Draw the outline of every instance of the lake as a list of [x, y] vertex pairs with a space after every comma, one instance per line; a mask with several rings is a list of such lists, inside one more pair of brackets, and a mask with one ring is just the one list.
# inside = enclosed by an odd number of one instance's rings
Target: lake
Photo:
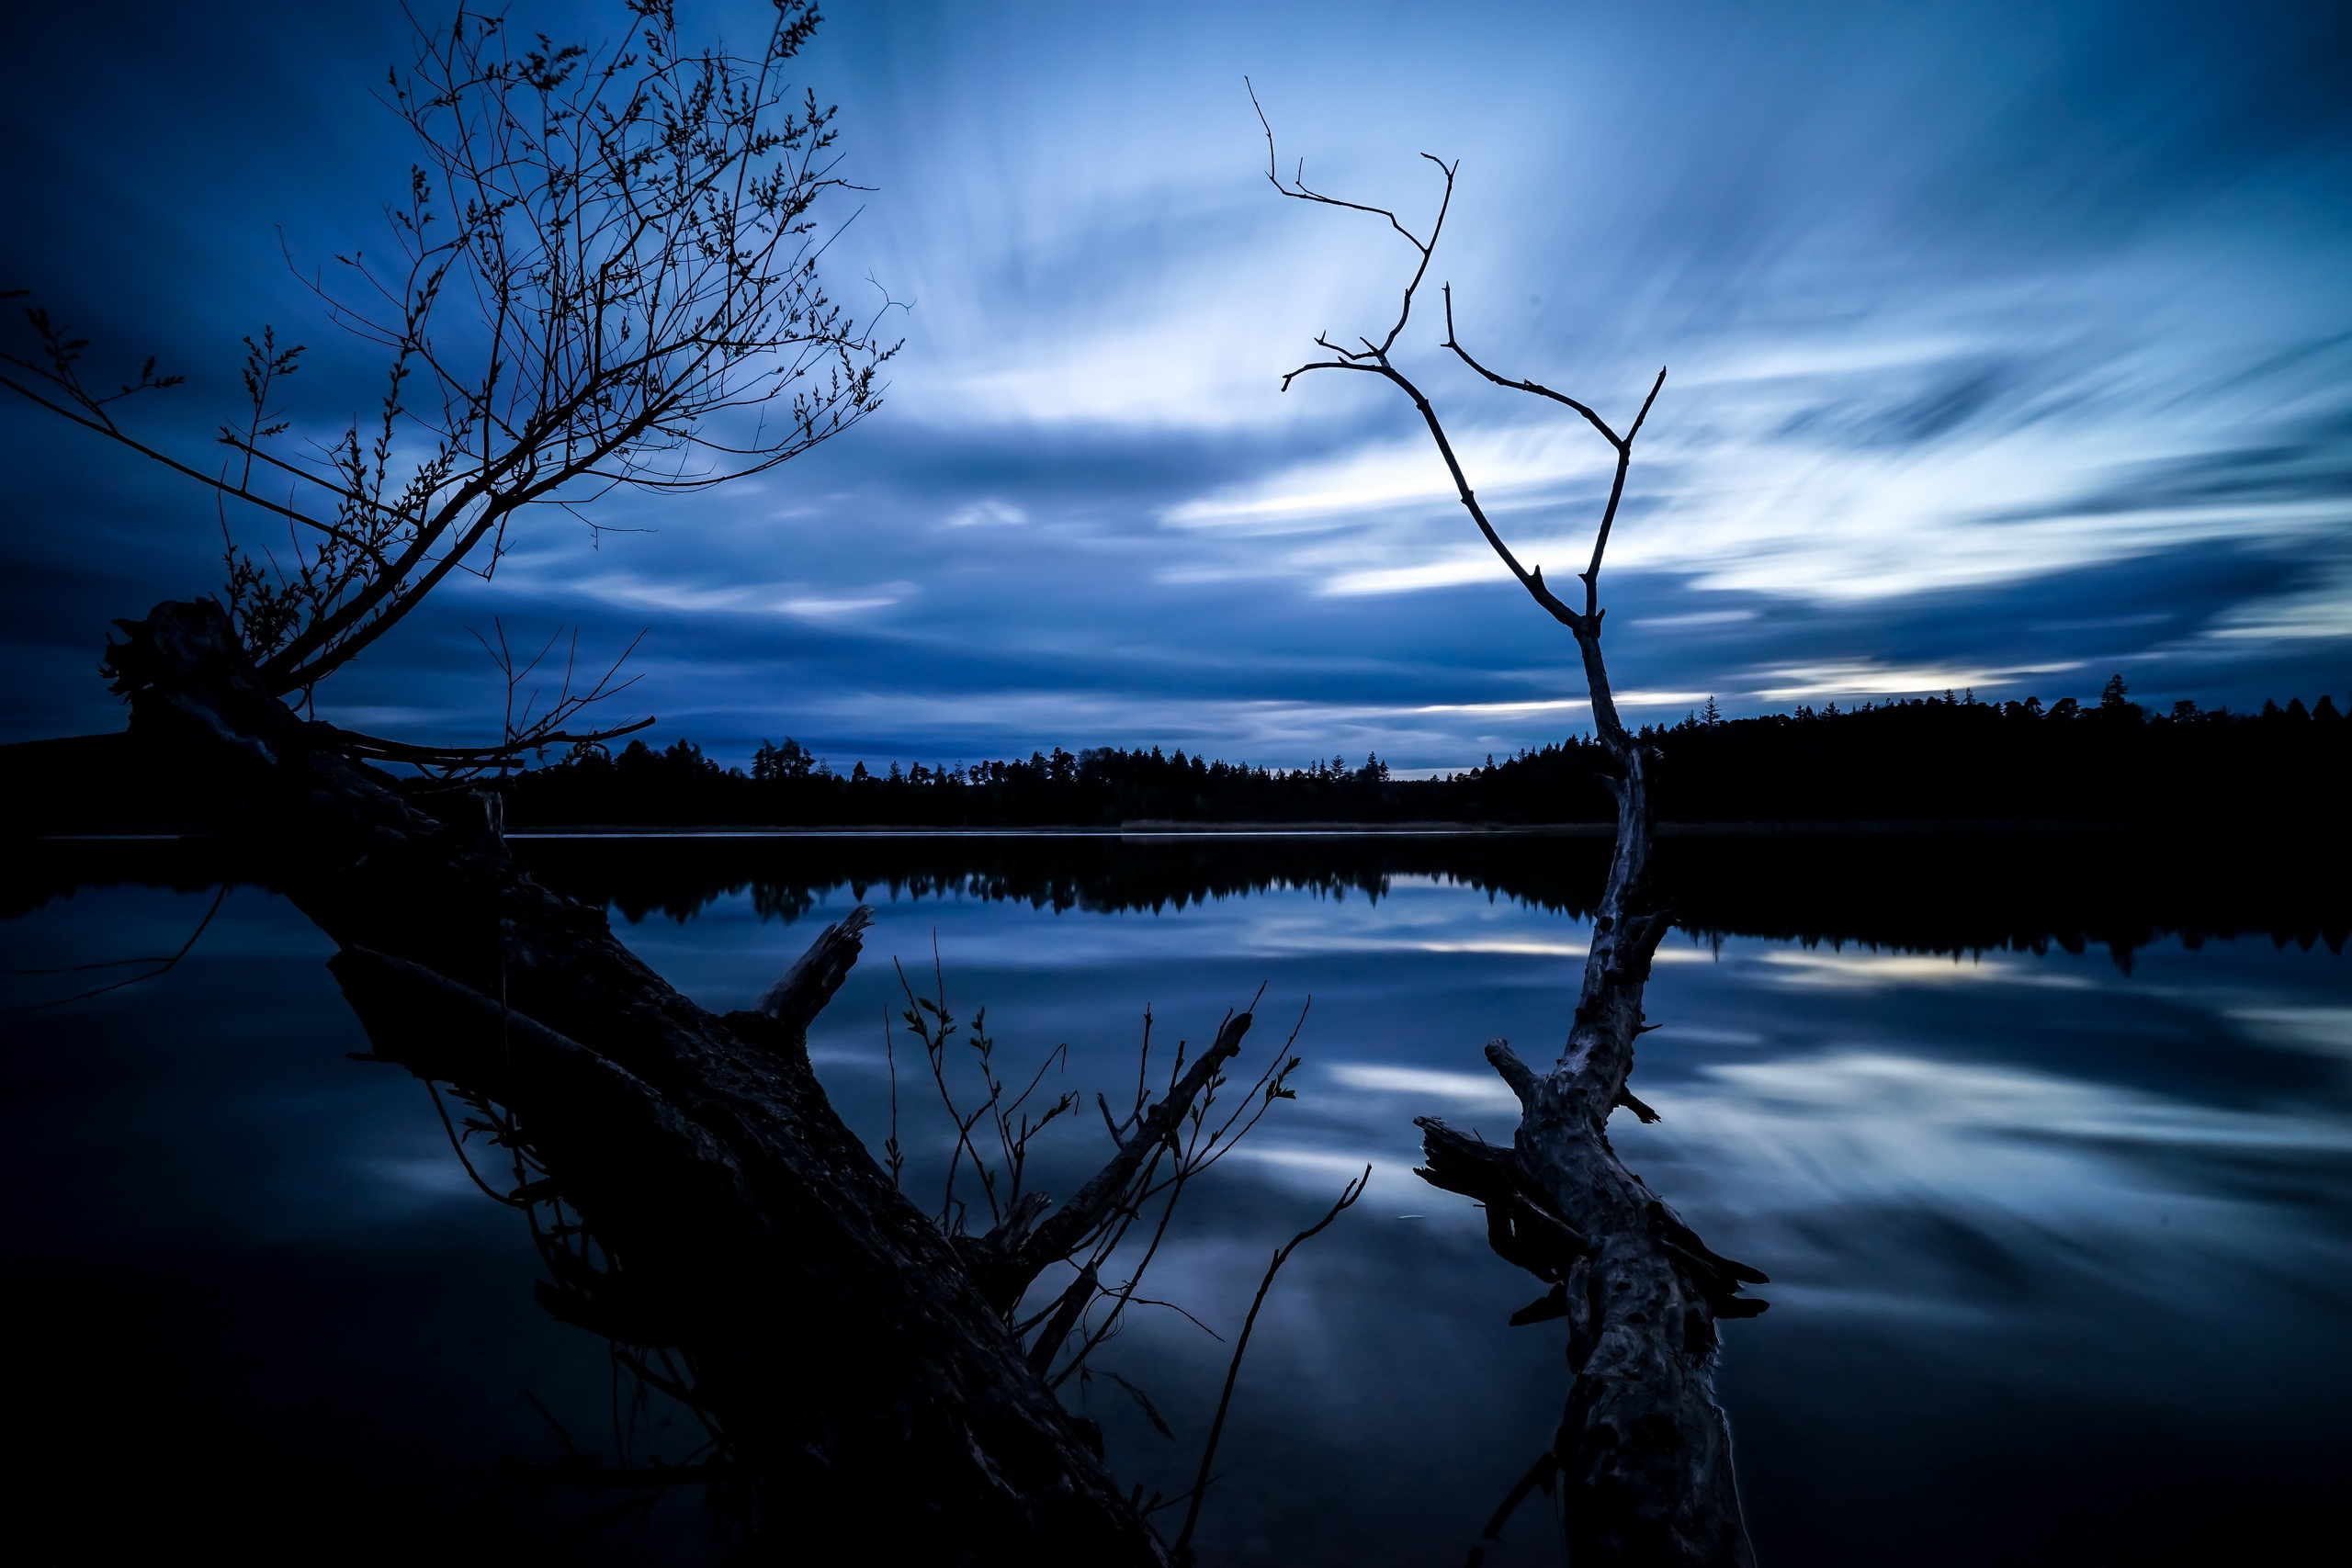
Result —
[[[1721, 1379], [1751, 1532], [1766, 1564], [2181, 1562], [2266, 1560], [2335, 1533], [2352, 1383], [2352, 979], [2342, 856], [2101, 835], [1719, 834], [1663, 840], [1660, 867], [1684, 924], [1660, 953], [1634, 1089], [1664, 1120], [1611, 1123], [1626, 1160], [1716, 1248], [1769, 1272], [1764, 1317], [1725, 1325]], [[908, 978], [986, 1018], [1001, 1061], [1033, 1066], [1067, 1043], [1046, 1089], [1085, 1098], [1038, 1145], [1044, 1185], [1065, 1192], [1108, 1152], [1091, 1096], [1132, 1097], [1146, 1007], [1161, 1053], [1263, 992], [1247, 1065], [1295, 1042], [1297, 1089], [1186, 1198], [1145, 1295], [1082, 1394], [1120, 1477], [1173, 1495], [1189, 1484], [1237, 1329], [1270, 1254], [1370, 1165], [1369, 1192], [1278, 1277], [1241, 1371], [1200, 1540], [1208, 1562], [1457, 1564], [1549, 1438], [1567, 1388], [1561, 1324], [1506, 1325], [1544, 1287], [1489, 1254], [1476, 1209], [1415, 1179], [1419, 1114], [1508, 1140], [1514, 1102], [1478, 1055], [1493, 1036], [1548, 1063], [1565, 1034], [1605, 843], [1571, 835], [1236, 835], [518, 839], [545, 879], [609, 908], [624, 941], [705, 1006], [748, 1007], [822, 926], [865, 898], [878, 913], [863, 961], [810, 1035], [826, 1089], [877, 1155], [897, 1111], [910, 1193], [933, 1205], [951, 1141], [910, 1035], [885, 1051]], [[695, 1438], [623, 1385], [605, 1344], [535, 1304], [540, 1260], [520, 1222], [475, 1188], [424, 1086], [379, 1064], [324, 967], [326, 939], [263, 889], [218, 884], [203, 846], [86, 843], [28, 850], [6, 881], [10, 1000], [34, 1004], [135, 971], [21, 974], [175, 951], [220, 897], [202, 939], [169, 974], [79, 1002], [6, 1017], [7, 1293], [18, 1325], [17, 1515], [82, 1537], [92, 1558], [133, 1540], [237, 1540], [256, 1553], [683, 1562], [709, 1557], [696, 1487], [631, 1503], [540, 1486], [530, 1470], [567, 1452], [682, 1457]], [[1540, 1495], [1484, 1550], [1489, 1564], [1559, 1562]], [[1110, 1371], [1148, 1394], [1168, 1438]]]

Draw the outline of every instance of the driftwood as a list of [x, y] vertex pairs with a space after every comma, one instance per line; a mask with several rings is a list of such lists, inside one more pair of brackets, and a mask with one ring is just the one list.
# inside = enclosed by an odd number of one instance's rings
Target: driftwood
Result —
[[1754, 1562], [1739, 1508], [1727, 1423], [1711, 1391], [1721, 1320], [1758, 1315], [1768, 1303], [1737, 1294], [1742, 1284], [1768, 1282], [1762, 1271], [1715, 1254], [1623, 1163], [1607, 1138], [1608, 1117], [1622, 1105], [1645, 1122], [1658, 1116], [1627, 1089], [1652, 959], [1670, 917], [1647, 902], [1651, 822], [1640, 744], [1614, 718], [1594, 614], [1578, 633], [1604, 740], [1625, 766], [1614, 784], [1619, 810], [1617, 840], [1604, 895], [1594, 916], [1578, 1001], [1565, 1052], [1548, 1071], [1537, 1071], [1498, 1039], [1484, 1054], [1519, 1099], [1523, 1116], [1510, 1148], [1494, 1146], [1425, 1117], [1423, 1179], [1483, 1203], [1494, 1252], [1551, 1284], [1549, 1292], [1511, 1316], [1515, 1325], [1565, 1318], [1572, 1383], [1566, 1411], [1544, 1466], [1557, 1474], [1571, 1558], [1576, 1563], [1746, 1568]]
[[[756, 1010], [715, 1016], [678, 993], [615, 939], [603, 913], [542, 888], [508, 855], [485, 797], [440, 797], [458, 823], [424, 812], [265, 688], [216, 604], [163, 604], [109, 650], [108, 666], [144, 739], [220, 778], [240, 816], [225, 826], [262, 877], [339, 942], [334, 970], [382, 1056], [501, 1105], [600, 1247], [608, 1266], [555, 1280], [542, 1294], [555, 1311], [625, 1345], [672, 1349], [694, 1375], [684, 1393], [724, 1441], [734, 1488], [764, 1554], [818, 1562], [1163, 1563], [1167, 1553], [1102, 1465], [1098, 1433], [1059, 1405], [1005, 1323], [1005, 1303], [1091, 1233], [1082, 1221], [1027, 1207], [1019, 1228], [951, 1239], [901, 1195], [830, 1106], [806, 1056], [805, 1030], [856, 960], [864, 910], [827, 931]], [[1249, 1025], [1241, 1014], [1155, 1115], [1172, 1118]], [[1099, 1179], [1072, 1207], [1101, 1201]]]
[[1753, 1562], [1735, 1488], [1728, 1427], [1711, 1393], [1719, 1319], [1758, 1314], [1766, 1303], [1736, 1295], [1741, 1282], [1765, 1283], [1763, 1273], [1713, 1254], [1620, 1160], [1607, 1140], [1607, 1118], [1620, 1105], [1650, 1122], [1657, 1115], [1627, 1089], [1653, 956], [1672, 920], [1651, 889], [1651, 753], [1621, 720], [1602, 653], [1599, 581], [1639, 434], [1667, 378], [1663, 368], [1622, 434], [1588, 404], [1532, 380], [1504, 377], [1474, 358], [1456, 335], [1450, 286], [1444, 288], [1445, 349], [1488, 383], [1550, 401], [1580, 416], [1613, 450], [1615, 472], [1574, 604], [1515, 555], [1485, 512], [1432, 401], [1393, 357], [1434, 256], [1459, 168], [1424, 153], [1443, 177], [1443, 194], [1425, 241], [1388, 209], [1339, 199], [1282, 177], [1268, 125], [1269, 180], [1283, 197], [1380, 218], [1417, 254], [1396, 317], [1379, 339], [1314, 340], [1326, 354], [1282, 378], [1333, 370], [1374, 376], [1399, 389], [1424, 423], [1466, 513], [1514, 579], [1576, 641], [1618, 819], [1605, 891], [1595, 912], [1573, 1026], [1556, 1066], [1539, 1073], [1497, 1040], [1485, 1054], [1519, 1099], [1523, 1116], [1510, 1149], [1496, 1148], [1424, 1118], [1424, 1179], [1485, 1203], [1494, 1251], [1552, 1284], [1551, 1292], [1513, 1316], [1515, 1325], [1566, 1318], [1572, 1393], [1552, 1450], [1514, 1491], [1489, 1533], [1539, 1479], [1557, 1480], [1571, 1558], [1581, 1568], [1605, 1564], [1744, 1568]]

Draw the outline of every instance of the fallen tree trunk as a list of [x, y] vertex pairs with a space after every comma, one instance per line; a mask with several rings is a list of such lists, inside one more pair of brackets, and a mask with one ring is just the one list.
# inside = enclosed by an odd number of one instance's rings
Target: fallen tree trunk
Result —
[[108, 668], [144, 741], [219, 779], [237, 815], [223, 826], [260, 878], [290, 900], [341, 945], [334, 968], [382, 1055], [503, 1105], [612, 1262], [598, 1276], [552, 1281], [550, 1306], [624, 1345], [677, 1349], [695, 1374], [686, 1396], [724, 1438], [729, 1477], [761, 1554], [812, 1562], [1164, 1563], [1165, 1551], [1101, 1463], [1098, 1434], [1065, 1411], [1029, 1365], [1001, 1303], [1053, 1260], [1012, 1235], [975, 1238], [991, 1265], [985, 1290], [959, 1246], [905, 1200], [831, 1108], [806, 1057], [805, 1029], [855, 961], [860, 919], [831, 930], [757, 1010], [716, 1016], [682, 996], [615, 939], [603, 914], [542, 888], [505, 852], [492, 796], [447, 796], [461, 824], [427, 813], [263, 689], [217, 604], [163, 604], [109, 650]]
[[1512, 1317], [1514, 1325], [1566, 1319], [1572, 1389], [1546, 1464], [1563, 1486], [1563, 1526], [1577, 1568], [1752, 1568], [1754, 1558], [1740, 1514], [1727, 1424], [1711, 1392], [1720, 1320], [1758, 1315], [1768, 1303], [1736, 1294], [1742, 1283], [1767, 1283], [1764, 1273], [1713, 1253], [1620, 1159], [1606, 1136], [1609, 1115], [1622, 1105], [1646, 1122], [1657, 1116], [1627, 1089], [1653, 956], [1671, 920], [1652, 900], [1648, 873], [1652, 839], [1646, 752], [1616, 719], [1594, 618], [1577, 626], [1600, 734], [1616, 763], [1617, 837], [1604, 894], [1595, 912], [1577, 1005], [1565, 1050], [1549, 1072], [1537, 1072], [1498, 1039], [1485, 1053], [1519, 1100], [1523, 1115], [1510, 1149], [1493, 1146], [1424, 1117], [1424, 1179], [1484, 1203], [1494, 1251], [1552, 1284], [1548, 1293]]

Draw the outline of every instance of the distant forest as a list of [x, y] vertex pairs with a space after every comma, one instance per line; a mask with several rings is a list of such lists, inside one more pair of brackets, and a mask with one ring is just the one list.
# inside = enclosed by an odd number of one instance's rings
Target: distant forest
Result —
[[[2352, 729], [2330, 695], [2245, 714], [2183, 702], [2154, 715], [2132, 701], [2118, 676], [2095, 705], [2030, 699], [1996, 704], [1951, 695], [1724, 720], [1709, 711], [1639, 731], [1661, 759], [1653, 777], [1661, 819], [1669, 822], [2154, 822], [2224, 819], [2340, 828], [2352, 790]], [[660, 750], [638, 740], [615, 755], [593, 746], [511, 779], [507, 818], [514, 826], [1110, 827], [1137, 822], [1561, 824], [1613, 821], [1599, 743], [1577, 738], [1435, 780], [1397, 780], [1377, 757], [1283, 771], [1144, 750], [1095, 749], [946, 767], [856, 764], [842, 774], [791, 739], [761, 746], [749, 771], [721, 766], [687, 740]]]

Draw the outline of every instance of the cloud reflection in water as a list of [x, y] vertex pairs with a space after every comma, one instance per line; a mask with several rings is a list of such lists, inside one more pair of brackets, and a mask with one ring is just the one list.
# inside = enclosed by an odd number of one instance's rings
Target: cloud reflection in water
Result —
[[[1771, 1313], [1732, 1328], [1723, 1382], [1760, 1551], [1804, 1563], [2177, 1562], [2302, 1524], [2348, 1457], [2337, 1413], [2352, 1390], [2340, 1337], [2352, 1266], [2352, 1100], [2344, 1076], [2352, 981], [2345, 957], [2250, 942], [2143, 947], [2129, 977], [2100, 953], [1950, 958], [1734, 938], [1665, 950], [1636, 1087], [1666, 1120], [1611, 1128], [1634, 1166], [1715, 1245], [1770, 1271]], [[1487, 1252], [1477, 1212], [1415, 1180], [1414, 1114], [1440, 1114], [1502, 1139], [1514, 1111], [1477, 1052], [1495, 1034], [1540, 1057], [1565, 1030], [1585, 928], [1471, 886], [1400, 875], [1379, 900], [1281, 890], [1114, 915], [958, 897], [888, 900], [869, 953], [812, 1042], [823, 1078], [854, 1124], [877, 1141], [890, 1113], [880, 1035], [894, 992], [888, 956], [928, 965], [933, 931], [957, 1007], [983, 1003], [1009, 1060], [1070, 1042], [1069, 1088], [1119, 1090], [1148, 1002], [1165, 1043], [1199, 1037], [1266, 983], [1260, 1049], [1276, 1049], [1309, 994], [1300, 1092], [1199, 1196], [1154, 1287], [1228, 1334], [1275, 1244], [1369, 1160], [1372, 1197], [1284, 1272], [1238, 1399], [1213, 1548], [1238, 1562], [1433, 1562], [1453, 1558], [1556, 1420], [1566, 1374], [1552, 1329], [1503, 1324], [1536, 1290]], [[11, 1278], [51, 1331], [57, 1366], [87, 1379], [125, 1342], [172, 1346], [171, 1385], [221, 1389], [265, 1364], [271, 1386], [243, 1393], [224, 1464], [300, 1472], [328, 1512], [387, 1507], [369, 1489], [410, 1461], [356, 1438], [285, 1451], [285, 1398], [325, 1402], [447, 1469], [547, 1440], [515, 1382], [589, 1427], [605, 1395], [602, 1361], [530, 1306], [528, 1244], [458, 1177], [415, 1085], [342, 1060], [356, 1032], [320, 964], [320, 940], [281, 905], [245, 891], [182, 971], [79, 1018], [36, 1015], [6, 1106], [21, 1238]], [[707, 1004], [741, 1006], [850, 894], [837, 887], [790, 926], [761, 918], [751, 893], [722, 894], [691, 919], [620, 923], [628, 943]], [[98, 888], [8, 925], [26, 963], [87, 960], [187, 931], [205, 896]], [[1173, 1312], [1141, 1316], [1113, 1351], [1183, 1433], [1203, 1428], [1227, 1350]], [[1095, 1398], [1123, 1474], [1185, 1484], [1183, 1458], [1120, 1399]], [[1049, 1188], [1097, 1153], [1083, 1123], [1048, 1161]], [[87, 1280], [127, 1278], [105, 1316], [80, 1305]], [[917, 1183], [936, 1173], [937, 1143], [911, 1125]]]

